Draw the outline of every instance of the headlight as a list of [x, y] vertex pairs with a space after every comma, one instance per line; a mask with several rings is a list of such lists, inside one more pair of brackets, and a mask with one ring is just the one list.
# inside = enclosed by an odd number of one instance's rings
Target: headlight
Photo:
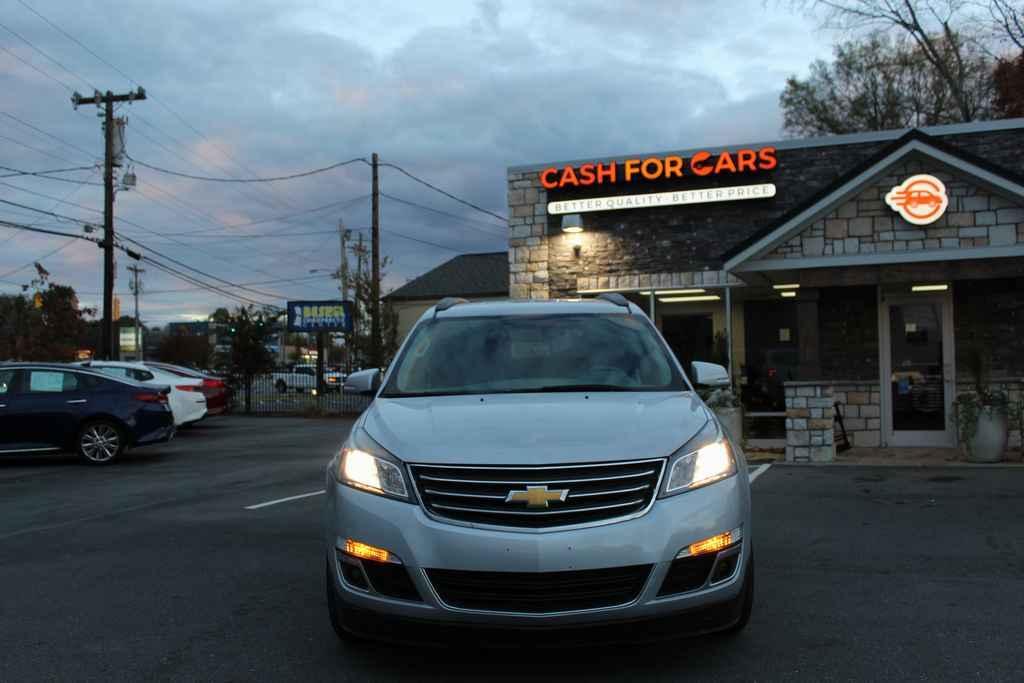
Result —
[[365, 435], [356, 435], [356, 438], [350, 437], [339, 453], [337, 478], [340, 482], [365, 491], [409, 501], [408, 489], [400, 464], [388, 455]]
[[736, 473], [736, 462], [727, 441], [713, 420], [709, 420], [708, 425], [674, 455], [669, 464], [669, 474], [664, 489], [663, 495], [672, 495], [695, 489], [715, 482], [728, 477]]

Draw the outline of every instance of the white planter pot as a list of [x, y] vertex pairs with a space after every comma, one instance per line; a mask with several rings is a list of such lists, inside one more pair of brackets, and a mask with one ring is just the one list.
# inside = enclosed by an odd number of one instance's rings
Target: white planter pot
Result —
[[989, 407], [980, 407], [976, 431], [970, 442], [970, 447], [967, 452], [968, 458], [971, 462], [986, 463], [1000, 462], [1003, 458], [1006, 450], [1008, 435], [1008, 419], [1005, 409]]
[[718, 418], [730, 439], [737, 444], [743, 444], [743, 407], [716, 407], [712, 409]]

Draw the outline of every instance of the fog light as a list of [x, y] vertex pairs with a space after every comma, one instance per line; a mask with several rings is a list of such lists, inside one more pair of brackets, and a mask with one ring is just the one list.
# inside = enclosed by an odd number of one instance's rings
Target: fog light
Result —
[[720, 551], [737, 543], [742, 539], [742, 527], [737, 528], [705, 539], [692, 544], [680, 550], [676, 557], [680, 558], [696, 556]]
[[385, 563], [389, 562], [398, 564], [402, 564], [398, 557], [384, 549], [380, 548], [351, 539], [346, 539], [344, 550], [346, 554], [362, 559]]

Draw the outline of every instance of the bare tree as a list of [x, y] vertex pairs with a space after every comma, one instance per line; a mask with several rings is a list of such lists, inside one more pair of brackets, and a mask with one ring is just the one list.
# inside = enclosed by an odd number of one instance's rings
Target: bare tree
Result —
[[[976, 3], [969, 0], [811, 0], [811, 5], [825, 10], [827, 26], [850, 30], [880, 30], [905, 35], [912, 41], [945, 84], [962, 121], [972, 121], [984, 116], [984, 112], [969, 90], [973, 68], [972, 51], [972, 37], [965, 35], [963, 29], [970, 26]], [[1008, 6], [1011, 0], [1003, 0]]]
[[1003, 42], [1008, 41], [1020, 49], [1024, 51], [1024, 4], [1019, 1], [1007, 0], [990, 0], [988, 7], [989, 13], [992, 19], [992, 26], [993, 38], [997, 41]]
[[[780, 97], [780, 105], [784, 113], [784, 127], [787, 133], [797, 135], [822, 135], [936, 125], [961, 121], [961, 114], [944, 78], [930, 64], [916, 44], [901, 36], [895, 39], [880, 31], [859, 39], [836, 45], [834, 62], [817, 61], [811, 64], [809, 78], [790, 77]], [[991, 111], [993, 84], [991, 60], [973, 47], [967, 54], [967, 80], [964, 87], [978, 118], [989, 118]]]

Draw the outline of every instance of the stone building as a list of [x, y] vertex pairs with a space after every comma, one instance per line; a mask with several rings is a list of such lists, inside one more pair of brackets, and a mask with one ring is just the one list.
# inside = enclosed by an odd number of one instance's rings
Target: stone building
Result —
[[[523, 298], [572, 297], [619, 291], [648, 311], [684, 366], [696, 358], [727, 364], [743, 392], [749, 438], [787, 444], [787, 457], [796, 460], [832, 458], [836, 430], [858, 446], [955, 446], [954, 401], [970, 358], [982, 356], [991, 382], [1001, 384], [1019, 398], [1024, 356], [1024, 119], [1000, 121], [521, 166], [508, 169], [510, 295]], [[832, 419], [841, 414], [843, 431]]]

